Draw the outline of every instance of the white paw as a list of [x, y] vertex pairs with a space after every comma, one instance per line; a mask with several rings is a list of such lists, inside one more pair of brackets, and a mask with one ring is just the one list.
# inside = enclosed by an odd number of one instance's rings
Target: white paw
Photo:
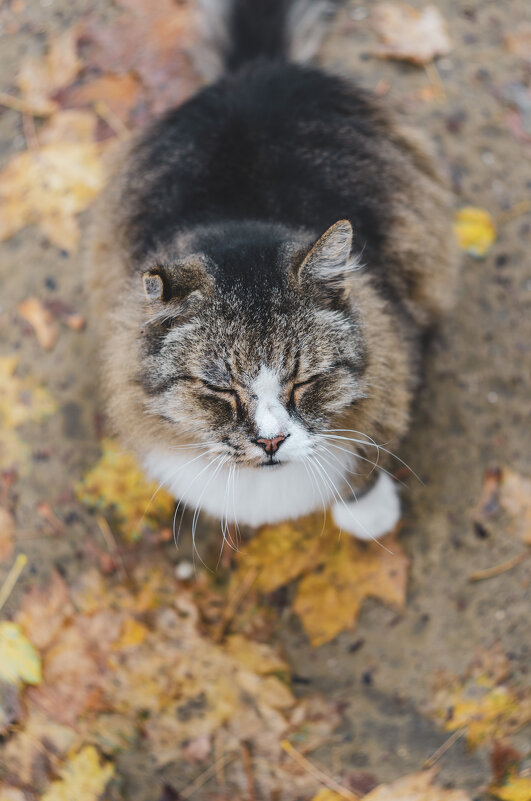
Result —
[[344, 503], [337, 503], [333, 508], [334, 521], [339, 528], [361, 539], [366, 540], [376, 539], [393, 529], [400, 519], [400, 501], [397, 484], [385, 473], [381, 473], [372, 488], [357, 501], [353, 500]]

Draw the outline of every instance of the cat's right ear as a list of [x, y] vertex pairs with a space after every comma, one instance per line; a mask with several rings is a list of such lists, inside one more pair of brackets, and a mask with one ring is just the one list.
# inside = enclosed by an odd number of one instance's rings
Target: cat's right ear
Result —
[[202, 256], [198, 255], [189, 258], [185, 261], [174, 264], [156, 265], [142, 274], [142, 281], [145, 297], [148, 304], [149, 323], [166, 322], [183, 322], [197, 312], [208, 296], [212, 293], [214, 281], [207, 269], [207, 262]]

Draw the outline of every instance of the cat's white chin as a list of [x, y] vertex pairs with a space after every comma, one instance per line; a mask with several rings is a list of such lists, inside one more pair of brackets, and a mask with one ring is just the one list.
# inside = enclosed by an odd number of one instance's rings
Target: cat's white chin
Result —
[[155, 480], [160, 483], [178, 500], [193, 510], [197, 508], [217, 518], [255, 527], [265, 524], [277, 523], [302, 516], [331, 505], [335, 499], [332, 484], [339, 485], [347, 469], [347, 464], [337, 463], [337, 467], [328, 471], [328, 480], [320, 478], [314, 467], [310, 469], [303, 461], [293, 461], [266, 469], [241, 467], [232, 471], [227, 467], [216, 469], [215, 465], [209, 466], [209, 460], [202, 456], [191, 462], [190, 457], [158, 448], [147, 453], [143, 461], [147, 473]]

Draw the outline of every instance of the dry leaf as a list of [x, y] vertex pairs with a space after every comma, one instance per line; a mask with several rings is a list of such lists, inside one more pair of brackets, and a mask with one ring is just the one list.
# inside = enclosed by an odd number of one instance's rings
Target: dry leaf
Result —
[[472, 514], [472, 519], [481, 525], [486, 524], [499, 513], [502, 507], [512, 520], [510, 532], [525, 544], [531, 545], [531, 479], [525, 477], [508, 467], [503, 467], [485, 471], [484, 483], [480, 499]]
[[76, 733], [73, 729], [59, 724], [50, 719], [40, 710], [31, 708], [28, 716], [14, 734], [7, 741], [0, 753], [0, 761], [7, 766], [9, 778], [24, 783], [38, 791], [42, 791], [49, 783], [51, 770], [57, 766], [58, 761], [64, 757], [72, 746], [76, 737]]
[[527, 545], [531, 545], [531, 479], [522, 476], [505, 466], [501, 471], [499, 499], [502, 507], [514, 519], [512, 530], [515, 536]]
[[376, 597], [401, 609], [405, 602], [408, 560], [393, 537], [380, 543], [363, 545], [342, 534], [329, 519], [323, 526], [323, 518], [315, 515], [292, 522], [262, 528], [254, 538], [238, 554], [238, 573], [240, 577], [250, 571], [256, 572], [255, 586], [262, 591], [269, 592], [301, 576], [293, 609], [300, 617], [313, 646], [320, 645], [332, 639], [341, 631], [354, 625], [365, 597]]
[[186, 51], [192, 49], [195, 33], [195, 24], [192, 1], [188, 0], [177, 4], [169, 0], [160, 0], [155, 4], [147, 0], [119, 0], [124, 12], [114, 23], [105, 27], [90, 25], [84, 30], [84, 38], [89, 45], [88, 54], [91, 63], [101, 70], [121, 76], [133, 73], [138, 76], [145, 90], [152, 113], [159, 113], [184, 101], [198, 86], [198, 79]]
[[374, 28], [384, 44], [374, 53], [380, 57], [406, 60], [418, 64], [427, 64], [437, 57], [448, 53], [451, 49], [446, 23], [439, 10], [434, 6], [427, 6], [420, 11], [407, 4], [379, 3], [374, 8], [372, 13]]
[[465, 252], [477, 258], [484, 258], [490, 249], [497, 236], [496, 226], [490, 214], [481, 208], [471, 207], [464, 207], [455, 214], [454, 228], [460, 248]]
[[54, 114], [39, 130], [38, 137], [40, 145], [52, 144], [69, 142], [75, 144], [93, 144], [95, 139], [98, 120], [93, 112], [85, 110], [64, 110]]
[[60, 780], [53, 783], [46, 793], [42, 796], [41, 801], [91, 801], [97, 801], [114, 774], [114, 766], [109, 763], [102, 765], [97, 750], [92, 746], [86, 746], [79, 753], [72, 757], [60, 771]]
[[0, 625], [0, 679], [13, 684], [39, 684], [42, 679], [41, 664], [39, 656], [31, 644], [23, 634], [19, 626], [9, 621], [2, 621]]
[[14, 548], [14, 538], [15, 524], [12, 514], [6, 509], [0, 506], [0, 563], [11, 558]]
[[408, 775], [387, 785], [380, 785], [363, 798], [363, 801], [470, 801], [468, 794], [461, 790], [445, 789], [432, 784], [436, 771], [430, 770]]
[[93, 105], [97, 110], [103, 106], [102, 111], [108, 109], [123, 123], [128, 123], [133, 110], [143, 98], [143, 90], [136, 77], [129, 72], [122, 75], [109, 74], [99, 77], [90, 82], [76, 88], [68, 94], [68, 104], [76, 106]]
[[42, 116], [47, 116], [58, 109], [58, 104], [52, 98], [55, 92], [71, 83], [76, 77], [81, 67], [81, 63], [77, 56], [77, 41], [78, 33], [77, 28], [72, 28], [51, 41], [46, 55], [42, 58], [28, 58], [22, 65], [18, 75], [17, 82], [27, 112]]
[[18, 305], [18, 312], [34, 329], [39, 344], [46, 350], [52, 349], [56, 344], [59, 333], [58, 326], [52, 314], [42, 303], [37, 297], [31, 297]]
[[531, 722], [531, 690], [510, 685], [506, 679], [510, 672], [508, 660], [499, 649], [481, 652], [462, 678], [449, 674], [442, 674], [438, 679], [430, 707], [427, 711], [434, 717], [449, 731], [465, 728], [468, 746], [475, 747], [486, 741], [501, 740], [511, 733]]
[[380, 543], [361, 545], [351, 538], [343, 536], [337, 547], [321, 568], [302, 578], [299, 583], [293, 609], [300, 617], [313, 646], [319, 646], [331, 640], [343, 630], [353, 628], [364, 600], [368, 597], [377, 598], [400, 609], [405, 605], [409, 559], [405, 556], [394, 538], [387, 538]]
[[521, 754], [508, 743], [495, 740], [492, 747], [490, 755], [490, 761], [493, 778], [493, 784], [501, 783], [509, 772], [514, 771], [521, 759]]
[[161, 523], [167, 523], [174, 509], [175, 501], [169, 494], [152, 482], [148, 481], [140, 470], [133, 456], [120, 450], [112, 440], [106, 439], [102, 441], [103, 454], [99, 461], [76, 486], [76, 493], [79, 499], [90, 506], [105, 510], [112, 509], [125, 538], [134, 540], [141, 536], [143, 526], [152, 528]]
[[72, 252], [77, 249], [80, 233], [75, 215], [87, 208], [104, 186], [104, 174], [98, 145], [90, 143], [80, 144], [66, 141], [47, 144], [37, 150], [24, 152], [14, 156], [0, 174], [0, 241], [8, 238], [27, 225], [37, 224], [48, 239], [59, 248]]
[[21, 608], [16, 617], [16, 622], [33, 645], [42, 651], [49, 647], [65, 624], [72, 616], [74, 611], [66, 584], [58, 572], [54, 572], [50, 581], [44, 588], [32, 587], [23, 598]]
[[531, 777], [523, 775], [513, 775], [507, 780], [505, 784], [498, 786], [493, 785], [489, 786], [489, 793], [502, 801], [531, 801]]

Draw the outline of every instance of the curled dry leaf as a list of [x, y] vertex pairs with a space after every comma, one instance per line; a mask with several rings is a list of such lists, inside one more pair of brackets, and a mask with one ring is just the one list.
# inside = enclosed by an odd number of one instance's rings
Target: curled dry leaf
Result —
[[18, 307], [18, 312], [33, 328], [38, 341], [42, 348], [49, 350], [53, 348], [57, 341], [59, 333], [57, 322], [52, 314], [42, 303], [37, 297], [31, 297], [22, 302]]
[[473, 207], [465, 207], [457, 211], [454, 222], [454, 228], [460, 249], [480, 260], [485, 257], [496, 239], [497, 233], [495, 224], [490, 214], [484, 209]]
[[407, 4], [378, 3], [374, 8], [372, 14], [374, 28], [383, 43], [374, 54], [384, 58], [391, 58], [410, 61], [417, 64], [427, 64], [437, 57], [448, 53], [451, 49], [451, 43], [448, 35], [446, 23], [439, 10], [434, 6], [427, 6], [420, 11]]
[[507, 466], [500, 468], [490, 469], [485, 472], [484, 483], [480, 499], [471, 516], [475, 522], [486, 526], [503, 509], [511, 518], [510, 532], [525, 544], [531, 545], [531, 479], [521, 475]]
[[92, 507], [113, 512], [125, 538], [133, 540], [139, 538], [144, 526], [152, 528], [161, 523], [167, 523], [172, 513], [175, 503], [173, 498], [156, 484], [147, 480], [139, 468], [133, 456], [120, 450], [113, 440], [106, 439], [102, 441], [103, 454], [99, 461], [76, 486], [76, 494], [81, 501]]

